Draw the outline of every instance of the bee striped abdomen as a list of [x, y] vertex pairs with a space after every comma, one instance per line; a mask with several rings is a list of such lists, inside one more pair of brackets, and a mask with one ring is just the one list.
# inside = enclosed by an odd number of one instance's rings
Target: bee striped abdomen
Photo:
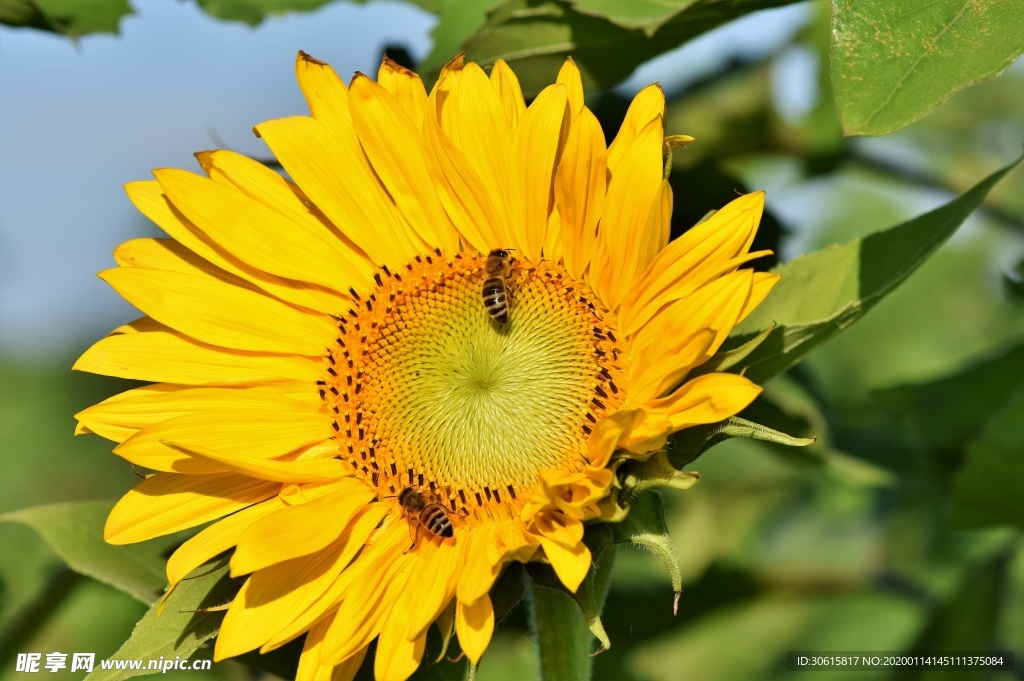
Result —
[[508, 323], [508, 305], [507, 294], [504, 280], [498, 277], [494, 277], [485, 281], [482, 288], [482, 295], [485, 308], [489, 316], [498, 323], [503, 324]]
[[435, 535], [445, 538], [453, 537], [453, 526], [447, 514], [439, 504], [430, 504], [421, 513], [419, 518], [421, 523], [425, 529]]

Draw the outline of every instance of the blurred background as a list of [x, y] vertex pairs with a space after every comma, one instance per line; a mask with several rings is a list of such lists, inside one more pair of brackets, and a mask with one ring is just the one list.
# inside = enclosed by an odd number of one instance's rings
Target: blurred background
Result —
[[[985, 446], [992, 418], [1024, 385], [1024, 171], [1007, 176], [951, 241], [865, 319], [773, 383], [749, 417], [818, 441], [802, 451], [736, 440], [717, 446], [694, 464], [703, 479], [692, 491], [666, 493], [672, 534], [684, 567], [684, 593], [675, 618], [669, 579], [656, 557], [620, 549], [604, 620], [614, 647], [594, 661], [594, 679], [721, 681], [783, 679], [787, 650], [907, 651], [1015, 649], [1024, 670], [1024, 544], [1012, 526], [962, 530], [951, 510], [950, 483], [969, 448]], [[332, 3], [314, 11], [271, 17], [255, 26], [215, 18], [192, 3], [139, 2], [120, 25], [120, 35], [90, 35], [75, 40], [30, 29], [0, 29], [0, 512], [51, 502], [117, 498], [137, 479], [99, 436], [73, 437], [73, 413], [129, 386], [126, 382], [70, 372], [75, 357], [109, 330], [139, 316], [94, 275], [114, 264], [110, 252], [122, 240], [158, 234], [126, 199], [120, 186], [164, 165], [198, 170], [192, 152], [225, 146], [265, 160], [270, 152], [250, 132], [256, 122], [307, 111], [293, 77], [298, 49], [331, 63], [344, 78], [356, 70], [375, 75], [382, 53], [415, 65], [431, 51], [437, 16], [402, 2]], [[768, 212], [759, 238], [783, 260], [897, 224], [951, 199], [1020, 154], [1024, 140], [1024, 62], [1018, 61], [1002, 76], [957, 94], [930, 115], [898, 133], [878, 138], [843, 138], [837, 122], [828, 73], [829, 9], [822, 3], [802, 3], [750, 14], [646, 63], [615, 89], [587, 97], [611, 138], [633, 93], [650, 82], [661, 81], [669, 97], [666, 130], [698, 138], [674, 156], [675, 232], [742, 192], [767, 189]], [[72, 575], [32, 529], [0, 522], [0, 652], [96, 651], [98, 659], [113, 654], [145, 611], [144, 605], [108, 586]], [[476, 677], [482, 681], [529, 680], [538, 674], [522, 606], [500, 627]], [[1020, 679], [1024, 674], [938, 671], [801, 673], [803, 679]], [[250, 679], [258, 674], [229, 661], [208, 672], [171, 672], [173, 678]], [[0, 660], [0, 679], [17, 676], [9, 656]]]

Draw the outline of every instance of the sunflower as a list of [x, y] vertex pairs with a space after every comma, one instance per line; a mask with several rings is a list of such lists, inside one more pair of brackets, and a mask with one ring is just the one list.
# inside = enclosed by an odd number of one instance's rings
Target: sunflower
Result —
[[[665, 149], [689, 138], [664, 136], [664, 94], [655, 84], [637, 94], [611, 146], [584, 101], [580, 73], [571, 60], [528, 107], [513, 71], [500, 59], [489, 73], [459, 57], [447, 65], [429, 96], [417, 75], [385, 58], [376, 81], [357, 73], [347, 87], [328, 65], [300, 52], [296, 75], [312, 113], [255, 126], [288, 175], [228, 150], [196, 154], [205, 176], [174, 169], [155, 170], [155, 179], [126, 185], [132, 203], [171, 237], [133, 240], [115, 249], [116, 267], [99, 275], [146, 316], [116, 330], [84, 352], [75, 369], [153, 383], [121, 393], [78, 414], [79, 429], [119, 442], [114, 453], [154, 473], [126, 494], [110, 512], [104, 538], [114, 544], [131, 543], [211, 523], [177, 549], [166, 564], [170, 587], [217, 555], [230, 552], [230, 574], [247, 578], [228, 609], [215, 645], [215, 659], [274, 649], [306, 634], [298, 678], [351, 678], [376, 640], [375, 677], [404, 680], [421, 664], [428, 628], [436, 621], [475, 665], [491, 640], [495, 617], [489, 590], [509, 562], [546, 561], [569, 591], [577, 590], [592, 564], [583, 527], [622, 516], [616, 471], [623, 461], [647, 459], [679, 429], [722, 421], [748, 406], [761, 389], [739, 374], [689, 372], [715, 354], [732, 328], [766, 297], [777, 277], [744, 268], [763, 205], [762, 193], [741, 196], [670, 244], [671, 189], [663, 174]], [[490, 317], [481, 296], [488, 257], [503, 249], [510, 273], [494, 284], [507, 294], [507, 322]]]

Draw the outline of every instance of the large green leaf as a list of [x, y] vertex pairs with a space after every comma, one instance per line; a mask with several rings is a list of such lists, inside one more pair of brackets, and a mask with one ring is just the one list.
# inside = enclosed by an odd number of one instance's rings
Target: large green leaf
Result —
[[572, 0], [573, 6], [582, 13], [602, 17], [624, 28], [639, 28], [651, 35], [667, 21], [687, 7], [694, 4], [694, 0]]
[[0, 0], [0, 23], [11, 26], [36, 28], [74, 37], [90, 33], [118, 33], [119, 23], [123, 17], [133, 12], [128, 0]]
[[1020, 386], [1024, 372], [1024, 340], [1016, 345], [995, 356], [985, 358], [955, 374], [925, 383], [898, 386], [874, 392], [873, 396], [893, 419], [928, 446], [958, 449], [982, 428], [993, 412], [999, 410]]
[[292, 12], [303, 12], [315, 10], [326, 4], [332, 0], [197, 0], [200, 7], [209, 14], [219, 19], [241, 21], [252, 26], [258, 25], [269, 16]]
[[166, 537], [128, 546], [114, 546], [103, 542], [103, 525], [113, 501], [64, 503], [26, 508], [0, 515], [0, 522], [16, 522], [29, 526], [38, 532], [60, 558], [74, 571], [101, 581], [129, 594], [147, 604], [152, 603], [167, 582], [164, 572], [165, 558], [163, 554], [176, 539]]
[[993, 186], [1019, 162], [1018, 160], [987, 177], [963, 195], [933, 211], [897, 226], [839, 246], [832, 246], [796, 259], [774, 269], [783, 277], [772, 294], [738, 329], [738, 333], [753, 336], [775, 324], [779, 327], [743, 362], [748, 368], [746, 375], [756, 382], [763, 382], [793, 365], [813, 350], [855, 322], [901, 283], [944, 243], [980, 204]]
[[[226, 567], [204, 575], [181, 582], [161, 609], [161, 603], [154, 604], [138, 623], [129, 638], [110, 659], [126, 661], [123, 666], [130, 667], [127, 661], [138, 660], [187, 660], [207, 641], [217, 634], [224, 612], [195, 612], [200, 609], [214, 608], [230, 601], [238, 590], [238, 583], [228, 577]], [[128, 668], [101, 670], [97, 664], [96, 670], [86, 678], [92, 681], [112, 681], [161, 672], [163, 670], [133, 669]]]
[[[505, 59], [515, 71], [527, 96], [533, 95], [552, 81], [567, 56], [571, 56], [580, 68], [586, 88], [604, 89], [614, 86], [626, 78], [642, 63], [728, 21], [756, 10], [788, 4], [793, 0], [695, 0], [679, 11], [650, 37], [641, 29], [627, 29], [604, 18], [581, 13], [568, 2], [556, 0], [510, 0], [500, 4], [487, 14], [486, 21], [463, 42], [468, 58], [487, 65], [499, 58]], [[425, 70], [435, 72], [441, 64], [432, 60], [424, 65]], [[622, 7], [630, 6], [627, 0], [623, 0]]]
[[999, 74], [1024, 52], [1024, 0], [833, 0], [832, 70], [837, 110], [846, 135], [881, 135], [893, 132], [919, 119], [961, 89]]
[[997, 411], [981, 434], [968, 444], [966, 463], [953, 479], [954, 519], [968, 526], [981, 526], [997, 524], [1012, 524], [1024, 529], [1024, 503], [1021, 499], [1021, 492], [1024, 488], [1024, 390], [1018, 390], [1003, 408]]
[[[269, 17], [295, 12], [307, 12], [315, 10], [335, 0], [196, 0], [199, 6], [210, 15], [219, 19], [241, 21], [252, 26], [257, 25]], [[438, 10], [438, 0], [405, 0], [409, 4], [416, 5], [428, 11], [434, 12]], [[365, 4], [371, 0], [346, 0], [354, 4]], [[491, 5], [496, 0], [490, 0]]]
[[432, 31], [433, 45], [432, 50], [419, 66], [420, 70], [429, 75], [436, 76], [441, 66], [454, 57], [462, 48], [463, 42], [484, 23], [488, 9], [497, 4], [497, 0], [437, 0], [438, 23]]

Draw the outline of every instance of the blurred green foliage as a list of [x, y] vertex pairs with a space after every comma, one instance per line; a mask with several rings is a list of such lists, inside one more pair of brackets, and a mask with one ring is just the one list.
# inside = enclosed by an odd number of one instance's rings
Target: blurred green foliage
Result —
[[[679, 551], [683, 595], [675, 618], [671, 580], [656, 555], [620, 546], [602, 617], [612, 648], [593, 660], [593, 679], [720, 681], [784, 679], [786, 650], [1015, 650], [1024, 659], [1024, 317], [1015, 291], [1024, 243], [1024, 174], [1019, 169], [997, 184], [968, 224], [866, 317], [767, 385], [764, 397], [741, 416], [817, 442], [801, 451], [742, 439], [722, 443], [695, 462], [703, 481], [690, 491], [666, 493], [668, 530]], [[1018, 155], [1024, 138], [1024, 70], [1018, 68], [956, 96], [910, 127], [876, 140], [844, 139], [833, 104], [830, 20], [852, 31], [883, 3], [865, 3], [857, 18], [840, 1], [834, 18], [819, 4], [806, 28], [783, 48], [759, 61], [733, 63], [669, 96], [666, 129], [698, 138], [674, 156], [675, 235], [743, 190], [769, 188], [769, 208], [757, 245], [785, 256], [861, 238], [948, 201]], [[492, 0], [439, 0], [417, 4], [440, 14], [435, 49], [420, 69], [432, 73], [461, 45], [475, 58], [512, 57], [529, 91], [551, 80], [569, 51], [593, 84], [614, 85], [642, 61], [742, 12], [784, 2], [647, 2], [511, 0], [492, 10]], [[110, 454], [111, 444], [93, 436], [74, 439], [71, 414], [131, 385], [110, 379], [71, 374], [68, 367], [90, 339], [69, 339], [68, 355], [38, 366], [0, 357], [0, 457], [0, 514], [44, 503], [116, 498], [137, 480], [127, 464]], [[21, 521], [0, 524], [0, 678], [13, 670], [11, 655], [23, 651], [90, 651], [112, 657], [137, 622], [160, 627], [197, 616], [181, 612], [157, 622], [135, 598], [69, 571], [46, 542]], [[1009, 19], [1003, 42], [961, 36], [960, 49], [993, 59], [985, 68], [921, 73], [892, 63], [880, 72], [860, 55], [842, 65], [836, 96], [849, 132], [884, 132], [909, 124], [958, 88], [1002, 70], [1021, 50], [1020, 25]], [[114, 30], [128, 3], [0, 0], [0, 21], [73, 34]], [[477, 680], [497, 681], [538, 678], [525, 603], [508, 612], [482, 662]], [[257, 23], [269, 12], [316, 8], [319, 0], [212, 0], [199, 3], [216, 17]], [[814, 64], [817, 94], [807, 108], [794, 110], [777, 96], [783, 65], [794, 57]], [[1013, 679], [1006, 673], [908, 671], [802, 673], [807, 680]], [[911, 103], [875, 117], [879, 128], [858, 128], [904, 74], [927, 80]], [[65, 546], [67, 534], [103, 515], [91, 505], [87, 514], [48, 517], [47, 539]], [[609, 91], [587, 99], [612, 136], [628, 102]], [[245, 659], [280, 675], [295, 660], [293, 647], [271, 657]], [[207, 585], [200, 579], [177, 595], [189, 608], [210, 605]], [[144, 575], [158, 569], [167, 543], [133, 553]], [[856, 263], [836, 250], [815, 257], [829, 267], [858, 275]], [[250, 678], [256, 673], [232, 662], [216, 664], [208, 678]], [[878, 98], [844, 88], [864, 71], [878, 78]], [[457, 678], [463, 667], [443, 662], [423, 669], [417, 678]], [[220, 617], [210, 612], [191, 641], [198, 646]], [[84, 568], [61, 549], [74, 568], [101, 578], [106, 564]], [[965, 3], [928, 3], [939, 16]], [[156, 581], [118, 585], [138, 593], [157, 585]], [[132, 657], [144, 642], [136, 635], [121, 654]], [[201, 678], [204, 674], [170, 672], [170, 678]], [[438, 655], [439, 642], [432, 639], [427, 655]], [[1013, 13], [1014, 2], [992, 10]]]

